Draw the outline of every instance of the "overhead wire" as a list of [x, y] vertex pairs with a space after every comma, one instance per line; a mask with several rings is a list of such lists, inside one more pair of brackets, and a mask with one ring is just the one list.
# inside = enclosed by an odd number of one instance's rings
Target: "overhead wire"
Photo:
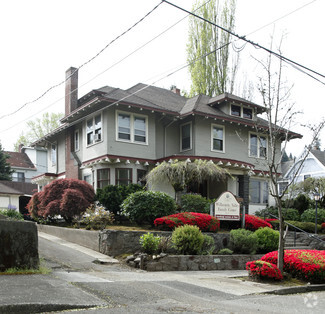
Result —
[[[246, 39], [246, 36], [241, 36], [215, 23], [183, 8], [168, 1], [165, 0], [161, 0], [164, 2], [195, 17], [204, 21], [228, 33], [233, 36], [250, 44], [257, 48], [258, 48], [262, 49], [270, 54], [271, 54], [288, 63], [290, 63], [319, 76], [325, 79], [325, 75], [322, 74], [303, 65], [278, 53], [275, 52], [261, 45], [250, 40]], [[319, 82], [325, 86], [325, 82], [323, 82], [319, 80], [316, 80]], [[310, 75], [310, 77], [314, 78], [314, 76]]]
[[[185, 19], [189, 15], [193, 15], [210, 23], [213, 24], [213, 23], [198, 16], [193, 13], [179, 7], [167, 1], [163, 0], [157, 5], [149, 12], [142, 18], [127, 30], [113, 40], [108, 44], [99, 52], [93, 57], [87, 61], [82, 64], [77, 70], [79, 69], [93, 60], [97, 57], [116, 40], [121, 37], [128, 32], [143, 20], [156, 9], [164, 2], [170, 4], [179, 8], [189, 14], [181, 19], [153, 38], [141, 46], [136, 49], [132, 52], [115, 63], [108, 68], [101, 72], [91, 79], [83, 84], [79, 88], [84, 86], [96, 78], [109, 70], [126, 59], [127, 58], [153, 41]], [[225, 47], [234, 42], [229, 42], [218, 48], [205, 54], [200, 56], [191, 62], [184, 65], [169, 73], [156, 81], [152, 83], [147, 85], [146, 89], [147, 88], [187, 67], [193, 63]], [[243, 39], [246, 43], [239, 50], [241, 51], [247, 43], [253, 44], [256, 48], [268, 49], [261, 46], [243, 38], [246, 36], [240, 36], [235, 34], [231, 34], [239, 39]], [[318, 0], [314, 0], [287, 14], [275, 20], [277, 21]], [[55, 104], [65, 97], [62, 97], [43, 109], [37, 113], [39, 113], [47, 109]], [[304, 73], [324, 84], [324, 83], [313, 76], [311, 74], [307, 73], [298, 67], [294, 67]], [[47, 92], [56, 87], [63, 84], [66, 80], [74, 74], [73, 72], [70, 76], [60, 83], [48, 89]], [[251, 34], [273, 23], [272, 22], [250, 33]], [[25, 119], [19, 123], [26, 121], [33, 117], [35, 114]], [[0, 131], [1, 133], [5, 131], [9, 130], [15, 126], [10, 127], [5, 130]], [[212, 0], [208, 0], [207, 2], [199, 7], [202, 7]], [[34, 102], [40, 99], [43, 95], [32, 101]], [[222, 28], [215, 24], [215, 25], [225, 31], [228, 31]], [[9, 116], [17, 112], [18, 110], [16, 112], [9, 114]], [[133, 94], [130, 95], [125, 97], [131, 97]], [[24, 104], [26, 105], [33, 102], [31, 102]], [[194, 12], [198, 10], [198, 7]], [[3, 115], [0, 119], [4, 117]], [[293, 66], [295, 65], [291, 64]]]
[[28, 105], [36, 102], [42, 98], [52, 90], [60, 86], [66, 82], [74, 73], [86, 65], [91, 62], [101, 54], [110, 46], [116, 41], [126, 34], [134, 28], [145, 19], [159, 7], [163, 2], [162, 0], [159, 4], [158, 4], [140, 19], [126, 30], [112, 40], [104, 47], [97, 53], [92, 57], [82, 64], [74, 71], [67, 77], [62, 81], [59, 83], [54, 85], [49, 88], [39, 96], [33, 100], [25, 103], [14, 111], [10, 113], [0, 116], [0, 120], [4, 118], [12, 115], [16, 113], [21, 110]]
[[[103, 71], [99, 73], [74, 90], [70, 92], [70, 94], [83, 87], [98, 77], [114, 67], [122, 62], [126, 59], [146, 46], [153, 41], [158, 38], [177, 25], [188, 17], [188, 15], [187, 15], [182, 18], [170, 26], [154, 37], [145, 43], [134, 50], [130, 53], [107, 68]], [[44, 108], [36, 113], [37, 114], [38, 114], [51, 107], [57, 103], [65, 98], [65, 96], [61, 97]], [[63, 81], [55, 86], [56, 87], [62, 84], [69, 78], [79, 69], [81, 68], [81, 66]], [[19, 124], [26, 121], [30, 120], [35, 114], [34, 112], [34, 114], [24, 119], [18, 123]], [[13, 128], [17, 125], [17, 122], [15, 125], [10, 127], [5, 130], [0, 130], [0, 133], [7, 131]], [[208, 0], [198, 8], [194, 11], [194, 12], [211, 1], [212, 0]], [[95, 59], [95, 56], [84, 63], [82, 66], [90, 62], [89, 60], [91, 60]], [[153, 10], [149, 11], [151, 12], [156, 8], [158, 7], [156, 6]], [[123, 35], [119, 35], [117, 38], [122, 36]], [[161, 76], [161, 74], [157, 75], [155, 76]], [[2, 118], [4, 117], [0, 117], [0, 119]], [[130, 26], [129, 31], [131, 28]]]

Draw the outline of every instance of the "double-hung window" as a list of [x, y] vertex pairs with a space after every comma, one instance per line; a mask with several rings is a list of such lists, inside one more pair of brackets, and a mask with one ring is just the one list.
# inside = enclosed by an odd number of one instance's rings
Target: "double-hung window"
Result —
[[234, 116], [243, 118], [248, 119], [252, 119], [253, 117], [253, 112], [252, 108], [245, 107], [240, 105], [236, 105], [232, 104], [230, 110], [231, 115]]
[[181, 137], [181, 151], [190, 150], [192, 147], [192, 123], [191, 122], [181, 125], [180, 129]]
[[117, 140], [122, 141], [133, 142], [131, 143], [147, 144], [148, 123], [147, 117], [140, 115], [128, 113], [118, 112], [117, 115]]
[[51, 159], [52, 165], [56, 165], [57, 159], [57, 155], [56, 144], [51, 144]]
[[77, 150], [78, 152], [80, 148], [79, 143], [79, 130], [76, 130], [74, 133], [74, 149], [75, 153]]
[[225, 144], [224, 146], [225, 138], [225, 131], [223, 126], [216, 125], [212, 125], [212, 143], [211, 145], [212, 151], [224, 152], [225, 150]]
[[106, 186], [110, 184], [110, 169], [108, 168], [104, 168], [106, 169], [98, 169], [97, 172], [97, 188], [99, 188], [101, 189]]
[[132, 169], [130, 168], [117, 168], [115, 171], [116, 185], [128, 185], [132, 183]]
[[258, 204], [264, 204], [268, 203], [268, 198], [269, 192], [268, 187], [268, 183], [267, 181], [255, 180], [251, 179], [250, 182], [250, 199], [251, 203]]
[[100, 113], [99, 115], [97, 115], [88, 120], [87, 121], [86, 129], [87, 137], [87, 145], [89, 145], [93, 144], [102, 140], [102, 118]]
[[249, 154], [251, 157], [264, 158], [267, 156], [267, 140], [265, 136], [259, 136], [256, 134], [251, 133], [250, 135], [249, 146]]

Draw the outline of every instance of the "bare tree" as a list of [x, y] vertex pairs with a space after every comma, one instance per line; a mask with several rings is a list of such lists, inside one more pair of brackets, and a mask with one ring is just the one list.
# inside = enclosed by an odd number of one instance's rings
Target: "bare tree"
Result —
[[[301, 113], [295, 109], [295, 104], [290, 101], [290, 93], [292, 86], [288, 88], [287, 83], [283, 77], [283, 62], [281, 58], [278, 58], [270, 54], [265, 62], [258, 61], [261, 66], [265, 75], [259, 78], [258, 89], [261, 95], [266, 111], [266, 116], [263, 122], [267, 124], [267, 132], [266, 136], [269, 142], [268, 147], [268, 152], [265, 156], [265, 160], [268, 170], [268, 174], [271, 182], [270, 189], [270, 193], [274, 198], [278, 209], [279, 225], [279, 231], [280, 233], [278, 251], [278, 268], [283, 272], [284, 256], [284, 242], [285, 238], [284, 225], [282, 210], [282, 199], [288, 189], [295, 181], [312, 146], [310, 145], [306, 153], [298, 167], [296, 167], [294, 173], [286, 183], [286, 186], [280, 191], [278, 187], [280, 181], [281, 163], [288, 141], [293, 138], [298, 137], [300, 135], [291, 131], [295, 125], [296, 117]], [[324, 120], [319, 123], [314, 125], [309, 125], [309, 130], [313, 133], [312, 141], [317, 139], [321, 130], [324, 126]], [[260, 125], [256, 124], [256, 128], [260, 131]], [[279, 53], [281, 56], [281, 51], [279, 48]]]

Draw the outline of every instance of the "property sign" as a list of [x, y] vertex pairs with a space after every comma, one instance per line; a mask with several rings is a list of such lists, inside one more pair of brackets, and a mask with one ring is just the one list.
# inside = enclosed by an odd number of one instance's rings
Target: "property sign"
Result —
[[215, 216], [220, 220], [240, 220], [240, 205], [237, 201], [234, 195], [230, 192], [226, 191], [219, 197], [215, 203]]

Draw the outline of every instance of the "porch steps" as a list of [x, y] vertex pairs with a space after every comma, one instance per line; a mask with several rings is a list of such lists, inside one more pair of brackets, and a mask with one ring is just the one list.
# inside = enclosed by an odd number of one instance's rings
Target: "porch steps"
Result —
[[[288, 233], [285, 239], [285, 249], [299, 249], [303, 250], [307, 249], [312, 249], [308, 244], [301, 239], [301, 237], [296, 238], [296, 240], [294, 240], [294, 232], [288, 232]], [[300, 234], [297, 231], [296, 235]]]

